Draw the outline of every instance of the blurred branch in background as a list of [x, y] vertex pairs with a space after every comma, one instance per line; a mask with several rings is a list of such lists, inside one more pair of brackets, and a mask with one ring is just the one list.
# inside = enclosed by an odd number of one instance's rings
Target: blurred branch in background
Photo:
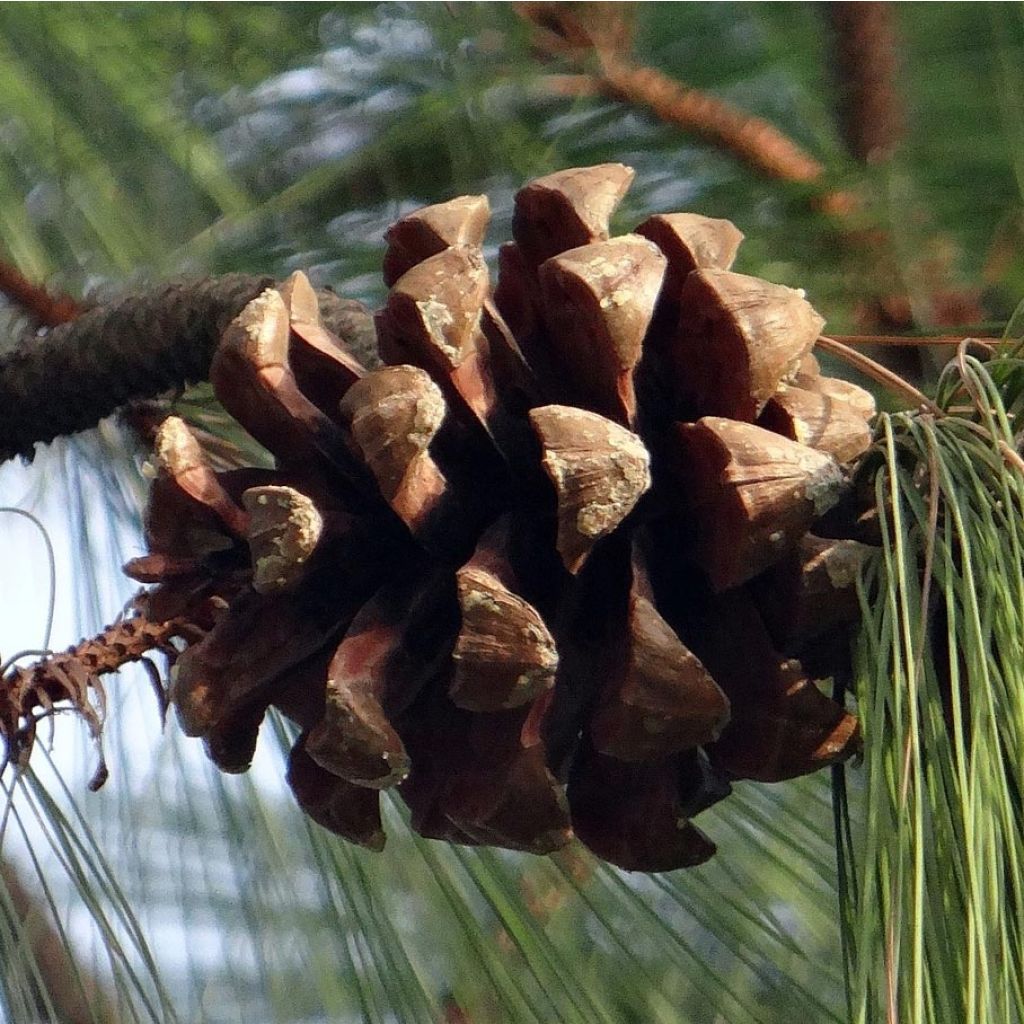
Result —
[[898, 74], [897, 52], [899, 45], [892, 4], [884, 2], [837, 2], [824, 5], [824, 12], [831, 26], [832, 70], [839, 99], [839, 121], [845, 144], [853, 157], [864, 164], [877, 164], [890, 158], [905, 134], [907, 117], [902, 94], [897, 81]]
[[649, 66], [640, 65], [629, 57], [633, 36], [630, 23], [635, 14], [628, 5], [613, 3], [579, 4], [547, 3], [519, 3], [514, 6], [531, 25], [533, 46], [545, 60], [562, 59], [583, 67], [596, 62], [596, 72], [545, 76], [538, 81], [557, 94], [573, 96], [601, 95], [648, 109], [653, 116], [725, 150], [765, 176], [791, 182], [817, 182], [825, 175], [822, 164], [771, 124], [701, 90], [694, 89]]
[[0, 928], [0, 935], [16, 936], [17, 945], [12, 949], [2, 942], [3, 956], [0, 972], [6, 977], [0, 985], [8, 994], [25, 988], [22, 977], [33, 979], [28, 988], [33, 1005], [26, 1008], [35, 1020], [54, 1020], [62, 1024], [114, 1024], [117, 1018], [109, 1012], [114, 1003], [102, 982], [84, 972], [82, 962], [75, 957], [65, 935], [54, 927], [47, 908], [38, 900], [34, 885], [30, 890], [21, 879], [12, 863], [0, 859], [0, 916], [5, 919]]

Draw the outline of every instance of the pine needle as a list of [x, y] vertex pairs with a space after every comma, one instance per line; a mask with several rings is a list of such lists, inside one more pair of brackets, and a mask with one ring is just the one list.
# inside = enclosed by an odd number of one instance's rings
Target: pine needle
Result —
[[[970, 400], [969, 415], [892, 414], [880, 416], [874, 486], [883, 535], [882, 549], [862, 580], [863, 629], [856, 653], [857, 696], [865, 734], [865, 831], [840, 845], [847, 980], [853, 1021], [933, 1024], [963, 1021], [1009, 1024], [1021, 1020], [1020, 964], [1024, 963], [1024, 816], [1021, 805], [1024, 741], [1024, 482], [1007, 404], [1016, 404], [1024, 382], [1020, 360], [999, 357], [986, 366], [963, 350], [942, 375], [937, 393], [942, 408]], [[845, 830], [844, 796], [840, 779], [838, 821]]]

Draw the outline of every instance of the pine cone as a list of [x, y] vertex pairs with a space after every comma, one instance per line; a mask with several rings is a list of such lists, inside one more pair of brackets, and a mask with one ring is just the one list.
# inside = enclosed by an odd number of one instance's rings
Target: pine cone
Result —
[[817, 539], [808, 531], [846, 492], [845, 463], [867, 448], [871, 398], [851, 385], [821, 377], [811, 352], [823, 322], [799, 292], [729, 271], [741, 236], [732, 224], [688, 213], [654, 216], [631, 234], [609, 238], [608, 221], [634, 172], [614, 164], [551, 174], [528, 185], [517, 195], [513, 241], [502, 246], [494, 293], [481, 249], [489, 213], [485, 196], [465, 197], [417, 211], [389, 229], [385, 274], [392, 291], [375, 321], [383, 367], [367, 371], [320, 324], [315, 295], [301, 272], [252, 301], [224, 334], [210, 376], [222, 404], [277, 458], [277, 469], [212, 472], [183, 422], [171, 418], [160, 428], [147, 528], [150, 553], [127, 567], [133, 577], [154, 583], [149, 610], [170, 615], [198, 597], [222, 609], [208, 634], [179, 657], [171, 695], [182, 725], [227, 772], [247, 768], [266, 708], [275, 706], [299, 726], [287, 777], [302, 808], [320, 824], [373, 849], [383, 844], [378, 791], [397, 787], [423, 836], [548, 854], [577, 836], [599, 856], [624, 868], [656, 872], [700, 863], [716, 848], [690, 821], [743, 778], [770, 783], [848, 758], [860, 742], [856, 720], [821, 692], [796, 658], [810, 651], [819, 674], [842, 668], [842, 633], [855, 618], [856, 542]]

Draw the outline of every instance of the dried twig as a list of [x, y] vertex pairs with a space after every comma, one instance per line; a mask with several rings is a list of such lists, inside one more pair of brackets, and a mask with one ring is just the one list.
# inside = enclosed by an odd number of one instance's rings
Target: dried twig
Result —
[[[192, 642], [199, 636], [196, 626], [183, 617], [153, 622], [147, 617], [141, 597], [135, 600], [131, 615], [108, 627], [96, 637], [84, 640], [66, 651], [48, 656], [28, 667], [14, 666], [0, 679], [0, 736], [6, 747], [0, 763], [0, 773], [9, 764], [25, 764], [32, 751], [40, 721], [66, 709], [84, 720], [98, 747], [102, 736], [105, 695], [100, 676], [114, 672], [132, 662], [143, 661], [150, 652], [159, 651], [173, 661], [180, 653], [172, 641]], [[89, 786], [98, 789], [106, 779], [106, 771], [101, 752], [99, 766]], [[161, 715], [166, 712], [167, 698], [161, 689], [157, 689]]]
[[[866, 345], [888, 347], [930, 347], [959, 346], [964, 339], [965, 334], [951, 335], [922, 335], [918, 336], [869, 334], [847, 335], [832, 334], [832, 339], [848, 346]], [[971, 335], [971, 340], [989, 348], [992, 343], [998, 343], [999, 338]]]
[[926, 410], [936, 416], [945, 416], [945, 411], [933, 401], [902, 377], [864, 354], [830, 337], [820, 336], [815, 344], [817, 348], [836, 356], [889, 389], [904, 396], [912, 402], [915, 408]]
[[48, 327], [54, 327], [75, 319], [83, 309], [74, 299], [66, 295], [53, 296], [44, 288], [31, 282], [14, 266], [0, 259], [0, 292], [14, 304], [23, 309], [37, 324]]

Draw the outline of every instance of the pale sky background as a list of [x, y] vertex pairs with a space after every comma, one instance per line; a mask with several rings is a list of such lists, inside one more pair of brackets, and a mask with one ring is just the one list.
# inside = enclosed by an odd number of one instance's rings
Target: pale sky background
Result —
[[[16, 460], [0, 465], [0, 504], [30, 511], [45, 526], [54, 550], [57, 571], [51, 648], [62, 650], [114, 620], [139, 586], [116, 570], [143, 548], [133, 503], [144, 500], [145, 480], [124, 457], [125, 441], [111, 420], [98, 429], [39, 449], [33, 464], [27, 466]], [[138, 834], [132, 851], [122, 849], [124, 824], [164, 803], [159, 796], [188, 776], [202, 791], [202, 779], [213, 775], [200, 742], [181, 737], [171, 715], [163, 732], [148, 678], [139, 669], [105, 677], [108, 702], [106, 751], [111, 775], [100, 794], [89, 793], [86, 785], [96, 766], [96, 752], [83, 725], [70, 715], [58, 719], [52, 757], [71, 796], [108, 857], [122, 864], [125, 858], [150, 865], [155, 879], [178, 870], [169, 860], [182, 853]], [[49, 574], [45, 545], [38, 528], [21, 515], [0, 514], [0, 661], [43, 643], [49, 606]], [[223, 969], [227, 935], [211, 926], [206, 930], [193, 919], [197, 908], [182, 908], [180, 919], [159, 907], [155, 917], [137, 905], [150, 946], [159, 950], [164, 977], [198, 968]], [[49, 851], [49, 843], [19, 795], [15, 800], [78, 954], [93, 948], [96, 934], [89, 914]], [[265, 736], [254, 768], [262, 793], [284, 792], [280, 759]], [[2, 856], [11, 858], [26, 885], [35, 887], [35, 872], [26, 856], [24, 839], [12, 822], [3, 841]], [[61, 784], [48, 767], [46, 752], [37, 749], [31, 762], [50, 794], [68, 811]], [[86, 536], [95, 561], [91, 566], [82, 565], [82, 540]], [[39, 741], [49, 748], [49, 726], [42, 726]], [[242, 791], [242, 780], [228, 780], [231, 791]], [[154, 660], [162, 675], [167, 665], [159, 655]], [[185, 942], [185, 916], [191, 910]]]

